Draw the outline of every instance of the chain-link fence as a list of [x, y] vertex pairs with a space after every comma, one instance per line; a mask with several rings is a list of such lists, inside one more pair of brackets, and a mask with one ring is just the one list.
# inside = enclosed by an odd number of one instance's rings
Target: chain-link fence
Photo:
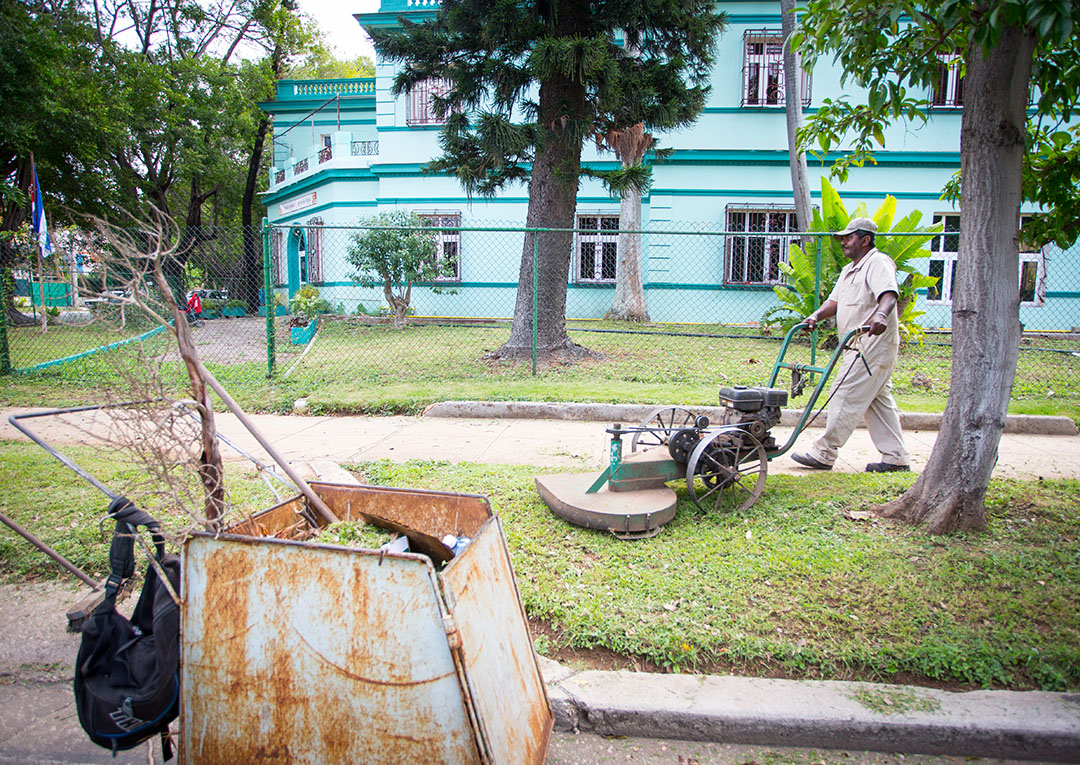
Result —
[[[494, 222], [462, 224], [460, 213], [421, 212], [419, 227], [267, 226], [257, 231], [215, 229], [191, 236], [170, 282], [181, 300], [197, 294], [202, 305], [192, 332], [203, 359], [223, 380], [286, 379], [295, 390], [322, 397], [330, 410], [367, 409], [376, 390], [380, 407], [452, 398], [488, 399], [539, 398], [574, 400], [713, 403], [717, 384], [763, 384], [768, 378], [786, 327], [810, 310], [835, 281], [836, 255], [828, 237], [806, 236], [803, 261], [789, 253], [799, 234], [770, 234], [772, 223], [747, 219], [745, 231], [722, 230], [716, 226], [652, 222], [645, 231], [619, 231], [617, 216], [580, 214], [576, 230], [536, 231]], [[7, 272], [3, 359], [10, 371], [91, 379], [106, 373], [105, 360], [139, 349], [139, 359], [176, 362], [174, 343], [157, 321], [138, 310], [140, 282], [129, 273], [101, 268], [92, 252], [79, 259], [67, 252], [56, 263], [82, 263], [82, 274], [28, 261]], [[1021, 320], [1025, 326], [1013, 398], [1080, 407], [1075, 381], [1080, 371], [1080, 247], [1020, 255]], [[950, 305], [955, 243], [949, 231], [926, 241], [926, 256], [909, 262], [913, 271], [938, 277], [931, 286], [906, 285], [912, 301], [907, 321], [924, 326], [903, 345], [894, 384], [905, 408], [939, 408], [949, 391], [951, 362]], [[790, 361], [819, 364], [830, 348], [815, 351], [806, 339], [792, 345]], [[888, 253], [893, 240], [882, 234], [877, 244]], [[546, 354], [565, 335], [572, 344]]]

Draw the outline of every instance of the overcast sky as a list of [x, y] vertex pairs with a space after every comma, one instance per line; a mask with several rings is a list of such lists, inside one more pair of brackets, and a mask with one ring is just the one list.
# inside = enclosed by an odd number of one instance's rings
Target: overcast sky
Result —
[[379, 11], [380, 0], [300, 0], [300, 8], [314, 19], [326, 36], [327, 40], [337, 51], [338, 58], [347, 59], [362, 55], [366, 56], [374, 61], [374, 52], [369, 39], [352, 15], [356, 13], [370, 13]]

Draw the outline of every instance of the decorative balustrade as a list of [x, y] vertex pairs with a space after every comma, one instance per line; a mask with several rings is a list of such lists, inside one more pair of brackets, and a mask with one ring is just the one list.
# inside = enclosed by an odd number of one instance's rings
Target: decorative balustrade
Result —
[[368, 140], [364, 141], [353, 141], [351, 145], [351, 156], [370, 156], [377, 155], [379, 151], [379, 142], [376, 140]]
[[340, 95], [344, 96], [371, 95], [375, 94], [375, 80], [371, 78], [351, 78], [347, 79], [297, 82], [292, 83], [293, 96], [329, 96]]
[[319, 165], [328, 161], [333, 158], [332, 146], [327, 146], [319, 151], [318, 157]]
[[293, 165], [293, 174], [294, 176], [302, 174], [308, 170], [308, 159], [304, 158]]
[[274, 175], [274, 180], [275, 184], [279, 184], [284, 183], [286, 175], [286, 171], [283, 169], [276, 171]]

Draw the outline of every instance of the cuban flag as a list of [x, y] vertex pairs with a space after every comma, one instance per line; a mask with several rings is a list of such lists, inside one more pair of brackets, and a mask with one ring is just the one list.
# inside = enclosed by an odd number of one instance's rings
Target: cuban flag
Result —
[[32, 208], [32, 226], [43, 255], [48, 255], [52, 253], [53, 249], [48, 231], [42, 196], [33, 159], [32, 164], [32, 175], [30, 193]]

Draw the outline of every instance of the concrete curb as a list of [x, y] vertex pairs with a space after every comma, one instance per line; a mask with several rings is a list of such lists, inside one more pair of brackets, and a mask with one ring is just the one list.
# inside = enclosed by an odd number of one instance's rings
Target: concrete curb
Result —
[[[436, 417], [545, 419], [634, 423], [642, 422], [658, 407], [649, 405], [543, 402], [527, 402], [445, 401], [430, 405], [423, 411], [424, 416]], [[1005, 433], [1040, 435], [1078, 435], [1077, 425], [1066, 416], [1007, 415]], [[908, 431], [934, 431], [939, 429], [942, 415], [935, 413], [909, 413], [901, 412], [901, 424]], [[802, 410], [784, 409], [780, 426], [794, 428], [802, 414]], [[708, 416], [714, 422], [719, 421], [722, 411], [721, 407], [695, 406], [692, 411]], [[818, 422], [823, 426], [824, 420], [820, 417]]]
[[582, 730], [600, 735], [682, 739], [743, 744], [1025, 759], [1059, 762], [1080, 762], [1080, 695], [1039, 692], [989, 691], [954, 693], [925, 688], [852, 682], [776, 680], [727, 676], [662, 675], [630, 672], [572, 671], [553, 662], [541, 660], [558, 730]]

